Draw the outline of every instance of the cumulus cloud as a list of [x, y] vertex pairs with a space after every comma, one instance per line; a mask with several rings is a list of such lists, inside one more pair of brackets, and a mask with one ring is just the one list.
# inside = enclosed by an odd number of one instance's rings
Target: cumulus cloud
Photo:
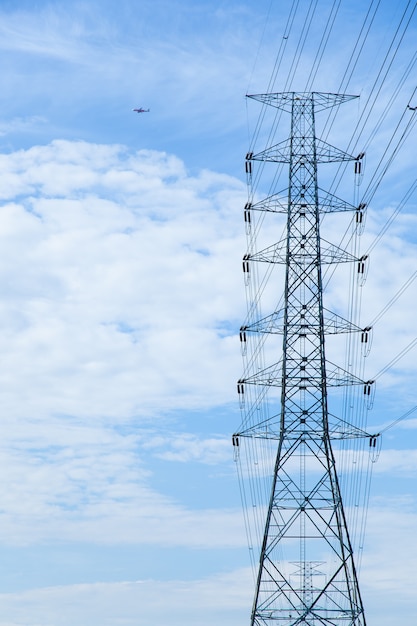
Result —
[[[242, 309], [242, 296], [236, 276], [242, 244], [237, 217], [245, 194], [242, 184], [230, 177], [206, 171], [192, 177], [177, 157], [150, 151], [131, 152], [121, 146], [103, 146], [81, 142], [59, 141], [1, 156], [2, 176], [0, 218], [1, 258], [0, 287], [3, 295], [0, 309], [2, 361], [0, 365], [1, 399], [3, 409], [1, 462], [11, 480], [4, 494], [3, 533], [11, 542], [23, 543], [53, 536], [85, 538], [107, 542], [113, 535], [114, 523], [123, 525], [123, 540], [191, 543], [222, 542], [221, 524], [236, 526], [237, 513], [206, 511], [207, 533], [193, 535], [191, 528], [201, 527], [200, 516], [161, 496], [148, 485], [149, 474], [138, 453], [140, 428], [177, 410], [219, 406], [234, 400], [234, 383], [239, 362], [235, 320]], [[176, 460], [188, 455], [186, 434], [164, 453]], [[216, 440], [208, 440], [198, 455], [213, 463]], [[117, 430], [117, 426], [130, 425], [127, 434]], [[33, 511], [29, 520], [24, 511]]]
[[[240, 313], [242, 300], [235, 274], [241, 246], [235, 217], [244, 194], [240, 182], [205, 171], [197, 178], [187, 177], [183, 164], [173, 157], [144, 151], [132, 156], [119, 147], [90, 146], [84, 143], [55, 142], [49, 146], [30, 149], [2, 158], [5, 183], [0, 191], [4, 201], [0, 211], [2, 250], [2, 288], [4, 295], [1, 314], [3, 325], [2, 350], [9, 355], [3, 371], [3, 391], [14, 402], [6, 401], [8, 414], [40, 415], [46, 412], [123, 418], [153, 414], [162, 408], [225, 402], [231, 392], [222, 373], [235, 366], [237, 352], [229, 336], [229, 320]], [[207, 388], [215, 390], [208, 399]]]

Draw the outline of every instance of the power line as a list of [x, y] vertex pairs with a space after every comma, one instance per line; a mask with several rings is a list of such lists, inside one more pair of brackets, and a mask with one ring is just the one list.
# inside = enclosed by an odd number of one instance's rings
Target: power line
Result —
[[392, 428], [402, 421], [406, 419], [415, 412], [417, 411], [417, 405], [416, 405], [394, 421], [379, 431], [380, 435]]

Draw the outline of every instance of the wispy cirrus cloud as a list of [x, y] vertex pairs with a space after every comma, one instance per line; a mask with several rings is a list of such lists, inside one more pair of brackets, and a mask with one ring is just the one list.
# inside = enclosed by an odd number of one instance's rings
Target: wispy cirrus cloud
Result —
[[145, 626], [151, 621], [164, 622], [167, 618], [167, 606], [172, 620], [179, 619], [184, 625], [191, 626], [195, 623], [196, 612], [200, 614], [199, 622], [202, 626], [206, 626], [226, 617], [229, 624], [237, 626], [248, 613], [251, 579], [250, 572], [244, 569], [193, 581], [186, 580], [160, 581], [143, 580], [114, 583], [99, 583], [92, 585], [78, 585], [41, 589], [14, 594], [1, 594], [2, 608], [1, 626], [21, 626], [29, 621], [35, 625], [47, 619], [58, 626], [72, 626], [75, 622], [80, 626], [88, 626], [92, 623], [100, 623], [106, 625], [122, 623], [131, 626], [139, 624]]

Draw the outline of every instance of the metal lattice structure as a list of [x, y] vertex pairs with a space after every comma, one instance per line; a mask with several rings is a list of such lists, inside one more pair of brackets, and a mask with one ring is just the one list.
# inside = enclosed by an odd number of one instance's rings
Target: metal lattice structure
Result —
[[[245, 408], [246, 419], [232, 440], [237, 450], [244, 440], [275, 440], [276, 451], [268, 505], [264, 511], [266, 519], [260, 550], [255, 595], [250, 626], [295, 625], [365, 626], [365, 619], [331, 440], [367, 436], [355, 426], [328, 414], [327, 388], [348, 385], [364, 385], [364, 393], [369, 393], [369, 385], [342, 368], [325, 361], [325, 334], [332, 333], [366, 332], [323, 306], [323, 267], [330, 263], [355, 262], [360, 273], [363, 260], [321, 238], [320, 223], [324, 213], [362, 210], [318, 188], [317, 169], [319, 164], [357, 159], [316, 138], [315, 117], [317, 112], [343, 103], [354, 97], [337, 94], [292, 92], [248, 96], [291, 115], [291, 133], [289, 139], [257, 153], [247, 153], [246, 172], [251, 178], [256, 161], [289, 165], [289, 186], [286, 197], [275, 193], [262, 200], [248, 202], [245, 208], [245, 221], [249, 224], [254, 211], [287, 214], [286, 235], [282, 240], [259, 251], [250, 249], [243, 259], [243, 270], [247, 275], [257, 263], [283, 264], [285, 271], [283, 306], [264, 317], [256, 318], [257, 306], [252, 306], [252, 320], [241, 328], [241, 342], [246, 346], [250, 336], [273, 334], [282, 336], [282, 354], [272, 365], [256, 366], [237, 383], [242, 402], [253, 385], [259, 390], [253, 403]], [[275, 388], [276, 410], [266, 416], [261, 413], [260, 406], [270, 388]]]

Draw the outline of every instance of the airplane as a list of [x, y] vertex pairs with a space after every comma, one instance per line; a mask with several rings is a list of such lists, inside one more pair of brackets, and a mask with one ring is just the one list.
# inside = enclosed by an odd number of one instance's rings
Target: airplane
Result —
[[136, 108], [132, 109], [134, 112], [141, 113], [150, 112], [150, 109], [145, 109], [141, 107], [140, 108]]

